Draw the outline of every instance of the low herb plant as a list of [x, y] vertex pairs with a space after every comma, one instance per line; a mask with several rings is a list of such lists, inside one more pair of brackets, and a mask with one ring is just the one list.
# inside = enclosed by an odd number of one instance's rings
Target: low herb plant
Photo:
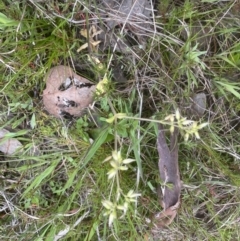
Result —
[[[239, 229], [239, 164], [239, 97], [239, 1], [187, 1], [148, 1], [152, 19], [148, 21], [149, 29], [141, 25], [142, 34], [134, 31], [130, 23], [120, 24], [99, 44], [100, 30], [105, 30], [106, 22], [110, 17], [104, 15], [104, 7], [97, 1], [76, 0], [62, 1], [23, 1], [1, 0], [0, 5], [0, 129], [7, 129], [12, 137], [21, 142], [22, 148], [15, 154], [10, 156], [0, 153], [0, 240], [202, 240], [238, 240], [240, 236]], [[96, 95], [95, 110], [89, 109], [90, 115], [70, 120], [54, 118], [46, 112], [42, 103], [42, 94], [46, 84], [44, 78], [49, 69], [57, 65], [72, 66], [79, 74], [97, 84], [100, 92]], [[158, 154], [155, 148], [159, 122], [172, 132], [174, 128], [179, 128], [182, 137], [179, 141], [179, 166], [182, 183], [180, 213], [169, 228], [150, 233], [147, 219], [161, 209], [155, 188], [159, 183]], [[206, 95], [206, 108], [200, 120], [191, 117], [190, 108], [194, 94], [201, 92]], [[120, 50], [114, 39], [122, 44]], [[128, 48], [123, 47], [129, 41]]]

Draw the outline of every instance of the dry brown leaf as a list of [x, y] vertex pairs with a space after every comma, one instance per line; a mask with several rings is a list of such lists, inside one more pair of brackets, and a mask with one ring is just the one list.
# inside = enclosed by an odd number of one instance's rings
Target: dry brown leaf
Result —
[[165, 210], [154, 215], [152, 220], [153, 222], [154, 227], [152, 228], [158, 228], [156, 229], [163, 228], [164, 228], [171, 224], [175, 217], [177, 213], [177, 210], [180, 204], [180, 202], [177, 202], [174, 206], [170, 207]]
[[160, 228], [167, 226], [172, 222], [175, 217], [177, 213], [177, 209], [180, 203], [180, 195], [181, 185], [179, 172], [178, 161], [178, 145], [177, 140], [179, 131], [175, 126], [174, 131], [171, 135], [170, 140], [170, 150], [165, 137], [165, 132], [162, 125], [159, 125], [159, 130], [157, 142], [157, 147], [159, 155], [159, 168], [160, 176], [162, 183], [162, 197], [161, 206], [163, 207], [163, 211], [154, 216], [153, 223]]
[[82, 51], [84, 49], [88, 48], [89, 44], [90, 44], [91, 49], [94, 51], [96, 51], [96, 47], [102, 42], [98, 40], [96, 42], [93, 38], [102, 32], [102, 30], [97, 31], [95, 26], [93, 25], [92, 25], [89, 30], [89, 34], [88, 35], [88, 30], [86, 29], [82, 29], [80, 30], [80, 34], [87, 39], [89, 36], [89, 42], [86, 43], [81, 46], [77, 51], [78, 52]]
[[85, 108], [89, 106], [93, 101], [93, 95], [96, 87], [93, 83], [86, 79], [76, 74], [70, 67], [64, 66], [58, 66], [51, 68], [46, 77], [46, 88], [43, 93], [43, 102], [45, 107], [48, 112], [56, 117], [66, 116], [81, 116]]
[[87, 48], [88, 48], [88, 43], [83, 44], [78, 50], [77, 48], [77, 52], [79, 52]]
[[[82, 45], [77, 51], [78, 52], [82, 51], [84, 49], [88, 48], [88, 43], [86, 43]], [[101, 41], [90, 41], [90, 43], [92, 47], [96, 47]]]
[[90, 41], [91, 45], [95, 47], [100, 43], [102, 42], [100, 41]]
[[80, 33], [83, 37], [87, 38], [88, 34], [87, 33], [87, 29], [82, 29], [81, 28]]

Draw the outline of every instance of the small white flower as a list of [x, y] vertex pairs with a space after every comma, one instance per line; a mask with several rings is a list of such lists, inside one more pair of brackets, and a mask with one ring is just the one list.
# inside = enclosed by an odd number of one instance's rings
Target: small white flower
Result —
[[136, 160], [128, 158], [123, 160], [120, 151], [113, 151], [112, 154], [112, 156], [108, 157], [103, 161], [105, 162], [111, 160], [110, 163], [110, 164], [112, 167], [112, 168], [107, 174], [109, 179], [113, 178], [117, 174], [119, 170], [123, 171], [128, 170], [127, 164], [131, 163], [132, 162]]
[[141, 194], [137, 193], [136, 192], [135, 194], [133, 190], [130, 190], [125, 197], [127, 202], [136, 202], [136, 198], [139, 196], [141, 196]]
[[118, 205], [117, 208], [118, 209], [123, 211], [123, 215], [119, 218], [121, 218], [126, 215], [126, 213], [128, 209], [128, 204], [129, 206], [128, 202], [124, 202], [124, 204], [122, 205]]
[[102, 204], [107, 210], [103, 215], [104, 216], [108, 216], [109, 214], [109, 228], [112, 225], [113, 221], [117, 218], [116, 207], [117, 205], [108, 200], [104, 200], [103, 199]]
[[110, 210], [114, 208], [114, 204], [110, 201], [108, 200], [104, 200], [103, 199], [102, 204], [106, 209]]

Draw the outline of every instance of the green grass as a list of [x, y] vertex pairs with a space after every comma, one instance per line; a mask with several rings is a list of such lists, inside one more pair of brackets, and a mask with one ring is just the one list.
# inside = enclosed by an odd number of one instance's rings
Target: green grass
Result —
[[[155, 6], [155, 18], [146, 34], [146, 48], [139, 48], [136, 35], [129, 54], [109, 46], [104, 49], [95, 49], [87, 48], [79, 52], [76, 51], [89, 40], [80, 35], [80, 30], [92, 26], [101, 26], [104, 20], [99, 7], [93, 2], [91, 7], [87, 1], [15, 1], [2, 0], [0, 6], [0, 30], [0, 126], [10, 131], [23, 145], [22, 150], [11, 156], [0, 153], [0, 240], [7, 240], [189, 240], [239, 240], [240, 163], [239, 112], [240, 87], [239, 83], [240, 55], [239, 41], [240, 35], [240, 16], [236, 10], [238, 1], [185, 1], [177, 5], [165, 0]], [[181, 194], [181, 206], [173, 223], [166, 230], [154, 230], [147, 220], [162, 209], [154, 189], [159, 184], [158, 155], [156, 148], [157, 126], [153, 120], [162, 120], [178, 108], [182, 115], [194, 120], [199, 119], [190, 113], [191, 98], [197, 92], [204, 92], [208, 98], [205, 114], [198, 120], [202, 123], [209, 122], [208, 126], [200, 130], [200, 141], [193, 136], [186, 142], [183, 135], [179, 140], [179, 163], [181, 179], [183, 183]], [[50, 68], [60, 64], [75, 67], [76, 71], [96, 84], [106, 75], [110, 81], [107, 93], [96, 97], [94, 110], [90, 109], [84, 117], [67, 120], [54, 118], [45, 111], [42, 101], [42, 94], [45, 87], [44, 77]], [[122, 206], [130, 189], [142, 195], [135, 202], [129, 202], [126, 215], [122, 218], [123, 210], [117, 209], [118, 218], [114, 220], [113, 225], [109, 227], [109, 217], [104, 215], [106, 209], [102, 203], [104, 199]], [[128, 171], [119, 171], [115, 179], [108, 179], [108, 173], [112, 168], [110, 161], [102, 162], [115, 151], [121, 151], [122, 159], [131, 158], [136, 160], [128, 165]], [[116, 119], [111, 123], [105, 122], [117, 113], [125, 113], [129, 118]], [[114, 68], [122, 70], [125, 80], [121, 81], [114, 75]], [[93, 60], [89, 61], [89, 56], [98, 58], [102, 65], [101, 69]]]

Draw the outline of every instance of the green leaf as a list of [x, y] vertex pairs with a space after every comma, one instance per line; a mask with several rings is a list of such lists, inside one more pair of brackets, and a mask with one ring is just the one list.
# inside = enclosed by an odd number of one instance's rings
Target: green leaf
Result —
[[53, 161], [49, 167], [47, 168], [33, 180], [28, 188], [24, 191], [23, 196], [23, 197], [28, 194], [28, 192], [32, 190], [33, 189], [34, 189], [41, 185], [40, 184], [44, 183], [49, 175], [51, 175], [58, 164], [61, 159], [62, 161], [62, 158], [58, 158], [60, 159]]
[[214, 82], [222, 86], [223, 88], [224, 86], [224, 89], [236, 96], [236, 97], [240, 99], [240, 93], [237, 91], [235, 90], [240, 90], [240, 87], [235, 85], [234, 83], [225, 83], [220, 81], [216, 81]]
[[2, 13], [0, 13], [0, 29], [2, 29], [6, 27], [15, 26], [19, 25], [18, 24], [18, 22], [16, 22], [16, 21], [9, 18], [5, 15]]
[[94, 142], [93, 143], [89, 149], [86, 154], [82, 159], [82, 164], [80, 168], [81, 169], [86, 166], [91, 159], [95, 154], [99, 148], [105, 141], [109, 133], [109, 127], [105, 127]]
[[33, 130], [36, 126], [36, 121], [35, 114], [33, 114], [30, 121], [30, 125]]
[[238, 69], [239, 70], [240, 69], [230, 58], [223, 55], [219, 55], [218, 57], [226, 62], [230, 65]]
[[25, 114], [24, 116], [20, 118], [15, 120], [12, 124], [12, 129], [14, 129], [23, 123], [23, 122], [26, 118]]
[[88, 232], [88, 234], [85, 238], [84, 241], [88, 241], [92, 240], [93, 237], [96, 232], [97, 229], [99, 225], [98, 221], [95, 221]]
[[21, 130], [17, 132], [12, 133], [14, 132], [12, 132], [6, 133], [4, 137], [9, 138], [11, 138], [24, 135], [28, 133], [28, 131], [26, 130]]
[[72, 186], [74, 182], [74, 180], [78, 172], [78, 169], [77, 168], [69, 175], [66, 183], [61, 191], [62, 193], [68, 188]]

